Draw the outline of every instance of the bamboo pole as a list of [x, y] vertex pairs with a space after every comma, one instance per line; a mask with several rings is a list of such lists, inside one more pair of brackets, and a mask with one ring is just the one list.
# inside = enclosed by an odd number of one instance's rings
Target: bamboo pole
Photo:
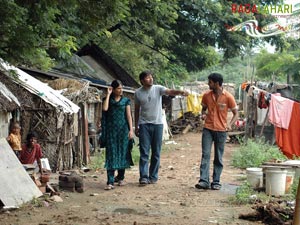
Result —
[[297, 190], [296, 203], [293, 219], [293, 225], [300, 225], [300, 184], [299, 186], [300, 182], [300, 177], [299, 179], [298, 188]]

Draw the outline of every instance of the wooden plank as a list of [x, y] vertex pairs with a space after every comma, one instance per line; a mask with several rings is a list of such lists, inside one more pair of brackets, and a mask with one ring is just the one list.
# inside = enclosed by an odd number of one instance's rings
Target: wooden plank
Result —
[[42, 196], [42, 192], [38, 188], [30, 177], [27, 173], [24, 168], [7, 142], [5, 138], [0, 138], [0, 178], [1, 182], [0, 189], [0, 199], [2, 203], [3, 203], [5, 207], [17, 207], [35, 198]]
[[245, 131], [230, 131], [232, 132], [227, 132], [228, 136], [232, 136], [237, 135], [245, 134]]
[[300, 164], [296, 164], [284, 163], [285, 162], [279, 163], [265, 162], [260, 166], [264, 168], [265, 167], [278, 167], [293, 168], [299, 168], [300, 166]]

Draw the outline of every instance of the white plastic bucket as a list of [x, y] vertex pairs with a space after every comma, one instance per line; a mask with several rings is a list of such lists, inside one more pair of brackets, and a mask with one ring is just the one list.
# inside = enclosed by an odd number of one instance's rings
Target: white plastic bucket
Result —
[[247, 181], [250, 185], [251, 187], [255, 188], [259, 188], [263, 187], [263, 173], [262, 168], [258, 168], [254, 167], [252, 168], [247, 168], [246, 171], [247, 177]]
[[265, 170], [266, 176], [266, 194], [269, 195], [280, 196], [285, 194], [286, 182], [287, 169], [278, 168], [274, 167], [275, 168], [268, 168]]

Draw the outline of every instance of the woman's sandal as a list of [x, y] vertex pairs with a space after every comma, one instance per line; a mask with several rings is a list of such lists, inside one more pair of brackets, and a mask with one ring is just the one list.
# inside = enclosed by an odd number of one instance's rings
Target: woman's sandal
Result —
[[110, 190], [114, 189], [114, 186], [111, 184], [107, 185], [104, 189], [105, 190]]
[[126, 184], [127, 183], [123, 180], [119, 180], [118, 182], [118, 186], [125, 186]]

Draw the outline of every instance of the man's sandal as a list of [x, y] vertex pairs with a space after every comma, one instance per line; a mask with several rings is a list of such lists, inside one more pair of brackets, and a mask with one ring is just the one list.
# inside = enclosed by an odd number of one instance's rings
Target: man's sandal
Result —
[[221, 189], [221, 185], [219, 184], [212, 184], [211, 187], [212, 190], [220, 190]]

